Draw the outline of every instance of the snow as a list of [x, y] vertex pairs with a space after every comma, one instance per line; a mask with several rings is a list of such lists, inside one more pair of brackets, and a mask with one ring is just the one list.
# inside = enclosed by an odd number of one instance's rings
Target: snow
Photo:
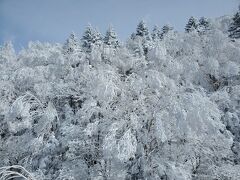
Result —
[[37, 179], [150, 179], [240, 179], [239, 169], [240, 157], [240, 58], [240, 39], [231, 40], [228, 36], [227, 31], [231, 21], [231, 16], [226, 16], [209, 21], [209, 28], [202, 27], [186, 34], [171, 30], [162, 34], [159, 29], [155, 29], [157, 34], [152, 40], [147, 25], [143, 20], [139, 25], [136, 33], [124, 43], [119, 42], [113, 28], [109, 28], [104, 39], [99, 32], [90, 26], [86, 30], [84, 37], [80, 42], [73, 32], [64, 45], [36, 42], [30, 42], [27, 48], [16, 54], [10, 42], [2, 46], [0, 52], [0, 167], [18, 165], [24, 167]]

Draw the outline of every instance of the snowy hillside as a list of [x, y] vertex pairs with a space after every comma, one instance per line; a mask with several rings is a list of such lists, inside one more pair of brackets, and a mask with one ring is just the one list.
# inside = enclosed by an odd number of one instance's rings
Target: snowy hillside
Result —
[[[232, 17], [226, 16], [210, 21], [203, 18], [197, 24], [195, 18], [190, 18], [184, 33], [177, 32], [167, 25], [161, 30], [156, 26], [151, 35], [144, 21], [140, 22], [135, 33], [124, 43], [118, 40], [114, 29], [110, 27], [104, 37], [96, 30], [90, 26], [86, 28], [81, 41], [72, 33], [64, 45], [35, 42], [30, 42], [28, 47], [16, 54], [10, 42], [3, 45], [0, 51], [0, 168], [0, 179], [13, 176], [14, 172], [30, 178], [30, 172], [33, 179], [84, 180], [89, 179], [102, 180], [132, 180], [143, 179], [150, 180], [161, 179], [165, 180], [216, 179], [231, 179], [236, 180], [240, 178], [240, 40], [228, 37], [228, 30], [232, 25]], [[17, 167], [7, 168], [7, 166], [19, 165], [25, 168]]]

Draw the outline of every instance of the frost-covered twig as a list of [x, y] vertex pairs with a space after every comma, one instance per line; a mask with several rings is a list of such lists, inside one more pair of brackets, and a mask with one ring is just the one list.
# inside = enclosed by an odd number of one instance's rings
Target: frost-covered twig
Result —
[[29, 172], [23, 167], [19, 165], [14, 165], [12, 166], [5, 166], [0, 168], [0, 180], [8, 180], [16, 178], [23, 178], [25, 180], [34, 180], [36, 179], [32, 176], [30, 172]]

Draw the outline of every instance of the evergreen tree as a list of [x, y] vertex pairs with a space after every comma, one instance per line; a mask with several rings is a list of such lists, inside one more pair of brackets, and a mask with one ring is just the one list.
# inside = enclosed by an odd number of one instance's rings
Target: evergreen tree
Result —
[[77, 39], [75, 34], [73, 33], [71, 33], [69, 37], [66, 41], [66, 42], [63, 47], [63, 53], [66, 54], [70, 54], [77, 51], [80, 51], [80, 45], [78, 40]]
[[232, 20], [233, 20], [230, 26], [228, 32], [229, 30], [229, 37], [232, 38], [236, 38], [236, 39], [240, 38], [240, 11], [238, 12], [234, 15], [234, 16]]
[[201, 17], [199, 20], [198, 28], [198, 32], [201, 34], [203, 34], [210, 29], [210, 24], [209, 20], [204, 17]]
[[173, 27], [172, 27], [168, 25], [164, 25], [162, 29], [162, 33], [161, 37], [162, 39], [164, 35], [173, 30]]
[[199, 20], [199, 24], [200, 26], [204, 26], [205, 28], [209, 27], [210, 24], [207, 18], [203, 17], [202, 16]]
[[136, 33], [132, 33], [130, 37], [130, 39], [134, 40], [136, 37]]
[[94, 32], [93, 28], [89, 25], [89, 27], [88, 25], [83, 35], [82, 40], [82, 47], [87, 50], [89, 50], [91, 47], [91, 45], [94, 41]]
[[82, 40], [82, 47], [88, 52], [90, 52], [92, 47], [95, 43], [95, 45], [100, 45], [102, 40], [100, 32], [96, 29], [93, 29], [90, 24], [86, 29], [81, 40]]
[[185, 30], [187, 33], [191, 32], [196, 30], [198, 26], [197, 21], [194, 17], [191, 17], [186, 25]]
[[110, 26], [106, 33], [105, 37], [104, 38], [104, 43], [109, 46], [116, 48], [119, 47], [119, 42], [116, 34], [113, 28]]
[[94, 39], [93, 44], [96, 45], [100, 46], [102, 43], [102, 39], [103, 39], [100, 32], [99, 33], [98, 29], [95, 28], [93, 32], [94, 32], [94, 37], [93, 35]]
[[140, 22], [137, 27], [137, 31], [136, 35], [138, 36], [143, 37], [147, 40], [150, 40], [149, 31], [147, 26], [144, 20], [140, 21]]
[[162, 34], [161, 31], [157, 25], [155, 25], [153, 29], [152, 35], [152, 39], [155, 41], [160, 40], [162, 38]]
[[149, 49], [151, 45], [151, 36], [149, 32], [148, 28], [144, 20], [142, 20], [137, 26], [136, 32], [136, 36], [135, 37], [133, 40], [137, 39], [138, 43], [140, 43], [143, 49], [144, 53], [144, 55], [147, 55]]

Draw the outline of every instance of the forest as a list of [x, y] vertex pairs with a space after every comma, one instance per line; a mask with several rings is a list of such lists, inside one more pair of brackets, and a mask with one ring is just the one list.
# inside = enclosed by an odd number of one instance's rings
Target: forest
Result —
[[131, 34], [127, 40], [123, 42], [119, 40], [116, 32], [112, 26], [108, 28], [106, 33], [102, 35], [98, 30], [88, 24], [81, 38], [71, 33], [64, 44], [56, 43], [30, 42], [27, 47], [16, 53], [11, 42], [7, 42], [0, 47], [0, 180], [15, 179], [38, 180], [124, 180], [192, 180], [202, 179], [217, 180], [240, 180], [240, 10], [234, 14], [213, 19], [203, 18], [198, 19], [191, 17], [187, 22], [184, 32], [175, 31], [172, 26], [166, 25], [161, 28], [157, 25], [150, 31], [145, 20], [140, 21], [135, 32]]

